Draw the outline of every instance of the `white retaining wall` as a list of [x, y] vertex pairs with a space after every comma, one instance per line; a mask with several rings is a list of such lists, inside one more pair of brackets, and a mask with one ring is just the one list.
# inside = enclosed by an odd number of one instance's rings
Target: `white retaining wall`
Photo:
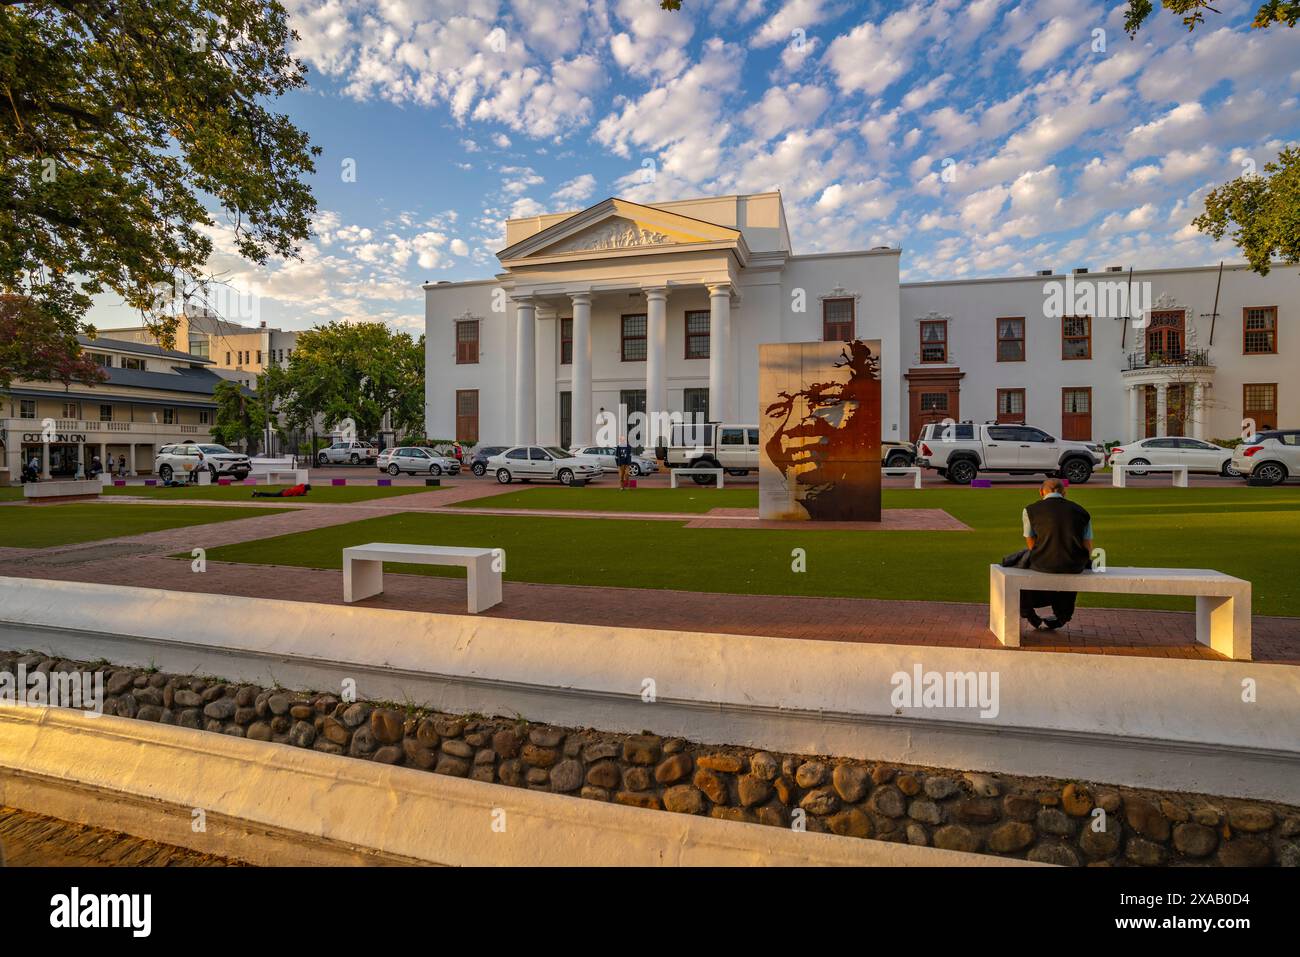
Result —
[[[1300, 669], [1282, 665], [831, 642], [595, 626], [384, 610], [78, 583], [0, 578], [0, 648], [35, 649], [66, 657], [220, 676], [242, 682], [337, 692], [343, 679], [355, 679], [358, 697], [426, 705], [446, 711], [521, 715], [531, 720], [628, 732], [645, 729], [706, 743], [1030, 775], [1042, 775], [1296, 803], [1300, 798]], [[999, 681], [998, 714], [982, 719], [976, 709], [894, 708], [892, 676], [920, 665], [925, 672], [987, 671]], [[646, 701], [647, 680], [653, 682], [653, 704]], [[1246, 686], [1254, 687], [1254, 701], [1243, 701]]]

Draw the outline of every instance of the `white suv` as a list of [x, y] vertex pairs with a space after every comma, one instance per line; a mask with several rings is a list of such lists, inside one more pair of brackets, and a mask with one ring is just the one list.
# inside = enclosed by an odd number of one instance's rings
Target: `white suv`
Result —
[[1234, 450], [1232, 467], [1243, 476], [1277, 486], [1291, 476], [1300, 475], [1300, 430], [1271, 430], [1251, 436]]
[[220, 445], [183, 442], [161, 447], [155, 457], [154, 472], [166, 482], [177, 476], [187, 477], [201, 462], [209, 471], [214, 482], [219, 476], [228, 475], [242, 481], [252, 471], [249, 457]]

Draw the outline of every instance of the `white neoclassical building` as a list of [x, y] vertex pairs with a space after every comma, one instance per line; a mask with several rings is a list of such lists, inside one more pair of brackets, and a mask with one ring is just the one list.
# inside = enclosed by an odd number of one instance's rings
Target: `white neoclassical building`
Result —
[[641, 205], [612, 197], [585, 210], [510, 220], [497, 276], [482, 281], [426, 283], [426, 425], [429, 436], [496, 444], [588, 444], [602, 412], [675, 412], [712, 421], [758, 422], [757, 357], [760, 343], [859, 338], [881, 341], [883, 439], [912, 438], [926, 422], [943, 420], [1025, 422], [1071, 438], [1124, 441], [1149, 435], [1236, 436], [1247, 418], [1263, 429], [1300, 423], [1300, 385], [1294, 379], [1300, 321], [1300, 268], [1278, 266], [1264, 278], [1239, 265], [1134, 271], [1118, 267], [991, 279], [899, 284], [900, 250], [891, 247], [810, 255], [794, 254], [779, 192]]

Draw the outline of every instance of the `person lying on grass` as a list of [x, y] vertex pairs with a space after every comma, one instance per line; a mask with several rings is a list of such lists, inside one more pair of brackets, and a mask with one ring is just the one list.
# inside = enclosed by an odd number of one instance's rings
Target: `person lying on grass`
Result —
[[279, 498], [305, 496], [313, 487], [309, 484], [299, 484], [289, 488], [272, 491], [254, 491], [251, 497], [275, 497]]

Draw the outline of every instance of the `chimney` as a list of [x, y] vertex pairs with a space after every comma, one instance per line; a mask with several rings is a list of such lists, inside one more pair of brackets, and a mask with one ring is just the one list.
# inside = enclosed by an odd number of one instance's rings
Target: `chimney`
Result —
[[1123, 266], [1114, 265], [1106, 267], [1106, 272], [1113, 273], [1119, 273], [1125, 271]]
[[1075, 275], [1087, 274], [1089, 271], [1088, 267], [1077, 267], [1072, 270]]
[[1036, 275], [1042, 277], [1052, 276], [1054, 273], [1053, 269], [1049, 268], [1045, 269], [1041, 269], [1037, 271]]

